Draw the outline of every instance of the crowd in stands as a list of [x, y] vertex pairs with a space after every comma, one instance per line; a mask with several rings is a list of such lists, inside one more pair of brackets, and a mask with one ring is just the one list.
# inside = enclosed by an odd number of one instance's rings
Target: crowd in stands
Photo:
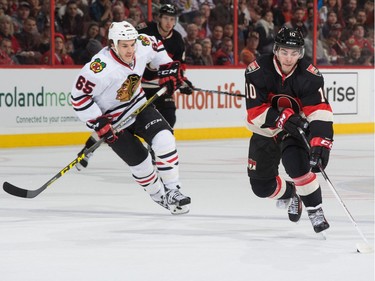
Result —
[[[55, 65], [82, 65], [89, 61], [94, 54], [108, 44], [106, 35], [111, 22], [128, 21], [136, 26], [148, 19], [148, 0], [56, 0], [55, 4], [54, 41], [55, 51], [54, 56], [50, 55], [50, 0], [0, 0], [0, 64], [42, 65], [51, 63], [52, 56]], [[274, 37], [282, 26], [299, 27], [305, 39], [306, 57], [312, 59], [314, 44], [313, 33], [314, 27], [313, 14], [314, 16], [313, 0], [238, 0], [238, 12], [233, 10], [233, 0], [184, 0], [156, 1], [152, 0], [153, 21], [157, 19], [157, 11], [161, 4], [169, 3], [175, 5], [180, 12], [178, 23], [175, 28], [182, 34], [186, 45], [186, 63], [193, 65], [234, 65], [234, 12], [238, 14], [238, 56], [240, 64], [246, 65], [260, 55], [272, 52]], [[374, 65], [374, 0], [318, 0], [318, 16], [316, 56], [318, 65], [356, 65], [369, 66]]]

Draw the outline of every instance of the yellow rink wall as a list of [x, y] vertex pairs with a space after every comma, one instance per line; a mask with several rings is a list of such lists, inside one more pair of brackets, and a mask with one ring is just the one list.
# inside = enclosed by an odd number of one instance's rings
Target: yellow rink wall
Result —
[[[36, 134], [14, 135], [0, 135], [0, 148], [30, 147], [37, 146], [51, 146], [74, 145], [84, 144], [87, 139], [91, 134], [87, 132], [71, 132], [67, 133], [58, 133]], [[177, 140], [197, 140], [243, 138], [248, 138], [251, 136], [251, 132], [244, 127], [238, 127], [234, 128], [211, 128], [189, 129], [175, 129], [175, 135]], [[335, 135], [340, 134], [374, 134], [374, 123], [359, 123], [357, 124], [335, 124], [334, 127]]]

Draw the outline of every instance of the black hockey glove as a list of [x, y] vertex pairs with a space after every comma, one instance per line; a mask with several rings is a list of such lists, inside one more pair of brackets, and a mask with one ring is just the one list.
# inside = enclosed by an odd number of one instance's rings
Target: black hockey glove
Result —
[[88, 127], [95, 130], [100, 138], [104, 138], [106, 143], [110, 144], [114, 143], [118, 138], [114, 131], [112, 127], [111, 122], [112, 117], [109, 115], [103, 115], [93, 120], [89, 120], [87, 123]]
[[183, 81], [180, 72], [180, 62], [176, 61], [175, 61], [162, 65], [160, 65], [158, 72], [159, 79], [159, 83], [160, 87], [165, 87], [168, 89], [167, 90], [166, 94], [173, 95], [174, 92], [182, 85]]
[[300, 132], [299, 134], [298, 128], [300, 128], [305, 131], [308, 127], [308, 121], [300, 116], [299, 114], [294, 113], [293, 109], [291, 108], [286, 108], [281, 112], [279, 116], [276, 120], [276, 126], [281, 129], [295, 137], [300, 137]]
[[194, 91], [194, 87], [192, 83], [185, 77], [183, 77], [183, 82], [184, 82], [182, 86], [179, 89], [180, 93], [188, 95], [191, 95], [193, 92]]
[[328, 164], [330, 152], [333, 144], [333, 141], [329, 139], [317, 137], [315, 137], [311, 139], [310, 144], [311, 148], [310, 149], [310, 165], [312, 169], [312, 172], [316, 173], [320, 172], [319, 166], [317, 165], [321, 165], [324, 170]]

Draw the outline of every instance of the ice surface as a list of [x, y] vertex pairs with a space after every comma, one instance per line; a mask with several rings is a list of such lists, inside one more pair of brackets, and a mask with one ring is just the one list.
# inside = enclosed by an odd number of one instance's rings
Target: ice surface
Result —
[[[251, 192], [246, 171], [248, 139], [178, 142], [180, 157], [180, 170], [184, 193], [192, 197], [191, 212], [183, 216], [174, 216], [153, 202], [145, 192], [134, 183], [127, 166], [106, 146], [102, 146], [95, 154], [86, 170], [82, 172], [71, 170], [34, 199], [16, 198], [0, 190], [0, 280], [5, 281], [121, 281], [176, 281], [292, 281], [296, 280], [311, 281], [374, 281], [374, 254], [356, 254], [356, 243], [363, 241], [323, 178], [319, 176], [323, 191], [323, 208], [331, 227], [327, 232], [327, 241], [314, 233], [305, 210], [299, 223], [295, 224], [288, 221], [286, 210], [276, 209], [274, 201], [258, 198]], [[370, 135], [336, 136], [327, 173], [361, 230], [373, 246], [374, 242], [374, 137]], [[61, 147], [9, 149], [0, 149], [0, 179], [27, 189], [35, 189], [39, 187], [75, 158], [81, 147], [75, 146]]]

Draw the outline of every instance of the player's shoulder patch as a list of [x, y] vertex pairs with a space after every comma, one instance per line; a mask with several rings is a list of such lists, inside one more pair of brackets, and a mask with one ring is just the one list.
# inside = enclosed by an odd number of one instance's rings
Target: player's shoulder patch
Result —
[[251, 73], [256, 71], [260, 69], [260, 67], [256, 60], [252, 62], [247, 66], [246, 73]]
[[106, 69], [107, 64], [105, 62], [101, 61], [100, 57], [95, 59], [90, 63], [90, 70], [94, 72], [94, 73], [98, 73], [104, 70], [105, 67]]
[[138, 39], [143, 46], [147, 46], [151, 44], [150, 38], [146, 35], [144, 34], [140, 34], [138, 37]]
[[320, 77], [321, 76], [322, 76], [318, 69], [314, 66], [311, 64], [307, 67], [307, 68], [306, 70], [311, 73], [315, 75]]
[[141, 22], [143, 23], [139, 23], [135, 28], [138, 30], [139, 30], [143, 29], [147, 27], [147, 23], [145, 22]]

